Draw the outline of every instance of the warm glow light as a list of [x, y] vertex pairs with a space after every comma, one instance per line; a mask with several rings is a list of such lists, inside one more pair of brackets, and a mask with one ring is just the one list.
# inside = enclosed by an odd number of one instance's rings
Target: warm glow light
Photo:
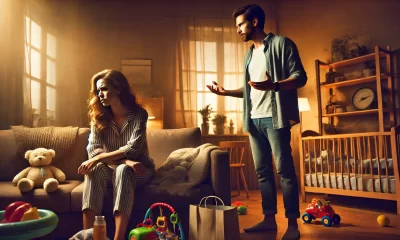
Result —
[[150, 116], [149, 115], [148, 120], [152, 120], [156, 118], [155, 116]]
[[310, 111], [310, 106], [307, 98], [298, 98], [298, 107], [300, 112]]

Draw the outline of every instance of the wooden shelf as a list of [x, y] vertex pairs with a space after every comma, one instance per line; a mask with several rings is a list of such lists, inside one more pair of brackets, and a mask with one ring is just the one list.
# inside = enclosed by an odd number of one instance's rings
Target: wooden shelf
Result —
[[[336, 69], [349, 66], [366, 62], [375, 60], [375, 53], [371, 53], [366, 55], [350, 59], [329, 64], [328, 64], [321, 62], [321, 63], [320, 67], [323, 69]], [[386, 55], [386, 53], [382, 52], [380, 52], [380, 57], [385, 57]]]
[[328, 117], [341, 116], [345, 116], [358, 115], [371, 114], [378, 113], [378, 109], [371, 109], [367, 110], [364, 110], [348, 112], [339, 113], [327, 114], [321, 116], [323, 117]]
[[[374, 46], [374, 52], [358, 57], [329, 64], [315, 59], [316, 75], [316, 82], [318, 106], [319, 126], [319, 133], [324, 135], [323, 123], [322, 119], [329, 120], [325, 123], [332, 124], [337, 120], [339, 121], [343, 120], [344, 124], [354, 118], [360, 120], [365, 116], [376, 117], [379, 128], [379, 132], [384, 132], [388, 128], [384, 125], [389, 123], [392, 127], [397, 125], [397, 121], [394, 109], [387, 106], [393, 106], [394, 95], [393, 82], [393, 70], [387, 66], [392, 66], [392, 58], [389, 45], [384, 49], [378, 46]], [[332, 88], [336, 91], [341, 98], [349, 100], [355, 88], [369, 85], [376, 85], [373, 88], [376, 93], [376, 102], [367, 109], [350, 111], [336, 112], [327, 114], [322, 102], [322, 98], [328, 98], [326, 89], [332, 95]], [[351, 69], [339, 69], [352, 66], [360, 70], [368, 67], [366, 63], [375, 65], [376, 75], [366, 77], [360, 76], [354, 79], [332, 82], [323, 82], [322, 75], [325, 75], [324, 70], [337, 71], [338, 69], [345, 73], [351, 71]], [[362, 129], [357, 129], [358, 125], [350, 131], [355, 132]], [[383, 70], [382, 65], [386, 66], [386, 70]], [[385, 97], [387, 98], [386, 103], [383, 103]], [[346, 132], [349, 129], [343, 128]], [[349, 87], [354, 88], [345, 90]], [[342, 110], [346, 109], [344, 105]], [[333, 76], [337, 76], [335, 73]]]
[[[341, 82], [326, 84], [321, 84], [321, 87], [330, 88], [336, 88], [348, 86], [361, 84], [366, 83], [375, 82], [376, 80], [376, 76], [368, 76], [370, 77], [359, 78], [357, 79], [345, 80]], [[385, 79], [388, 78], [388, 74], [381, 74], [381, 79]]]

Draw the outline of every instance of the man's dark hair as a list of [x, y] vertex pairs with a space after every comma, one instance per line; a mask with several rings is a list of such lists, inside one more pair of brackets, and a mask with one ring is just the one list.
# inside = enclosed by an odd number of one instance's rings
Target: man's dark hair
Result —
[[245, 19], [251, 22], [254, 18], [258, 18], [258, 22], [257, 27], [264, 29], [265, 19], [265, 14], [262, 8], [259, 6], [255, 4], [250, 4], [236, 9], [235, 9], [232, 15], [232, 16], [234, 20], [239, 16], [243, 14]]

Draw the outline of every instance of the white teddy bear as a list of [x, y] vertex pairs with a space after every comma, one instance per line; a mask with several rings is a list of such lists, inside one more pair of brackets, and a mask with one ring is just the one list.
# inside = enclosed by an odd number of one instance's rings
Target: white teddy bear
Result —
[[31, 166], [23, 170], [15, 176], [13, 180], [13, 184], [17, 186], [21, 192], [26, 192], [30, 191], [35, 188], [43, 187], [46, 192], [52, 192], [58, 189], [59, 183], [65, 181], [66, 177], [64, 173], [58, 168], [50, 165], [55, 155], [55, 151], [51, 149], [42, 148], [38, 148], [33, 150], [29, 150], [25, 153], [25, 157], [29, 162]]

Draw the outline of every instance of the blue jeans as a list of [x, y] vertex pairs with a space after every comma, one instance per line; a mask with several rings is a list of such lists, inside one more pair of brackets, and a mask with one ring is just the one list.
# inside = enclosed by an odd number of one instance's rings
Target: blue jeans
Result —
[[277, 213], [277, 198], [276, 187], [273, 169], [272, 158], [273, 153], [277, 173], [281, 178], [281, 185], [283, 196], [286, 218], [299, 218], [300, 214], [299, 209], [299, 201], [298, 184], [294, 166], [290, 143], [291, 137], [290, 127], [278, 129], [273, 129], [272, 118], [266, 118], [252, 119], [252, 125], [249, 132], [251, 148], [255, 166], [256, 173], [258, 177], [262, 200], [263, 215], [273, 215]]

